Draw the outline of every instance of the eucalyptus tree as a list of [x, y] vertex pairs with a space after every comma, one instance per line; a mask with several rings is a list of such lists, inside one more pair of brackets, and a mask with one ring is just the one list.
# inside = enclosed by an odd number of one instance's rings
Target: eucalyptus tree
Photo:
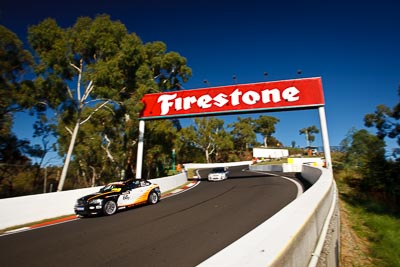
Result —
[[146, 151], [147, 155], [146, 160], [146, 165], [144, 170], [144, 174], [143, 178], [147, 179], [151, 178], [164, 176], [168, 175], [168, 170], [173, 168], [172, 161], [173, 153], [176, 147], [176, 142], [177, 134], [178, 130], [174, 124], [174, 121], [168, 120], [160, 120], [158, 121], [150, 121], [146, 123], [146, 134], [144, 142], [145, 142], [147, 148]]
[[254, 146], [256, 143], [256, 138], [255, 123], [253, 119], [249, 117], [245, 118], [237, 117], [237, 121], [228, 125], [228, 127], [233, 129], [230, 132], [233, 138], [236, 150], [242, 151], [246, 151], [250, 146]]
[[354, 130], [351, 133], [351, 138], [347, 137], [347, 140], [350, 140], [350, 146], [348, 146], [346, 150], [347, 154], [346, 161], [350, 164], [355, 167], [365, 167], [369, 161], [370, 162], [373, 157], [379, 157], [383, 159], [385, 154], [385, 148], [384, 150], [385, 145], [384, 141], [375, 136], [364, 129], [360, 130]]
[[219, 153], [224, 151], [233, 149], [233, 144], [231, 136], [225, 131], [224, 126], [224, 121], [220, 119], [213, 117], [203, 117], [201, 118], [195, 118], [193, 124], [181, 129], [179, 132], [179, 140], [177, 140], [177, 145], [180, 146], [188, 145], [188, 144], [192, 147], [197, 148], [203, 151], [205, 158], [206, 162], [210, 163], [213, 155], [215, 157]]
[[3, 125], [11, 120], [10, 116], [14, 113], [31, 107], [35, 101], [30, 90], [32, 86], [30, 80], [27, 78], [30, 66], [33, 64], [33, 58], [30, 52], [23, 48], [23, 44], [16, 34], [0, 24], [0, 107], [0, 115], [2, 119], [0, 121], [0, 129], [3, 130]]
[[[125, 162], [134, 162], [128, 157], [133, 155], [129, 152], [136, 143], [137, 135], [137, 120], [142, 107], [141, 98], [145, 93], [179, 89], [181, 84], [186, 82], [191, 75], [191, 69], [186, 66], [186, 59], [175, 52], [167, 52], [165, 44], [161, 42], [145, 43], [134, 33], [129, 33], [125, 26], [119, 21], [111, 21], [109, 15], [99, 15], [95, 18], [80, 17], [72, 27], [64, 28], [60, 27], [54, 19], [48, 18], [37, 25], [31, 26], [28, 30], [28, 40], [35, 53], [36, 59], [35, 72], [37, 76], [35, 80], [36, 91], [42, 98], [45, 107], [55, 111], [59, 120], [59, 154], [66, 155], [65, 162], [58, 187], [58, 191], [62, 190], [72, 155], [76, 161], [83, 161], [87, 160], [86, 154], [73, 153], [80, 127], [87, 123], [93, 124], [93, 130], [87, 130], [89, 134], [85, 134], [85, 144], [94, 152], [102, 151], [109, 162], [117, 162], [121, 166]], [[97, 115], [103, 118], [102, 127], [97, 125], [101, 119], [93, 120]], [[93, 137], [97, 142], [90, 142]], [[124, 145], [114, 145], [119, 142]], [[120, 148], [124, 153], [118, 152]], [[116, 157], [116, 153], [122, 154]], [[118, 170], [119, 166], [113, 168]], [[95, 148], [101, 143], [100, 147]], [[113, 118], [104, 118], [109, 116]]]
[[[400, 148], [394, 148], [392, 152], [391, 159], [395, 159], [395, 161], [389, 160], [383, 156], [379, 157], [381, 150], [375, 146], [377, 152], [373, 151], [374, 146], [371, 146], [370, 151], [374, 153], [373, 156], [376, 161], [369, 161], [369, 168], [367, 168], [368, 173], [364, 173], [364, 178], [369, 178], [370, 185], [375, 186], [371, 183], [376, 179], [380, 181], [380, 185], [384, 185], [384, 190], [392, 196], [398, 203], [400, 199], [399, 172], [400, 168]], [[384, 141], [386, 137], [397, 140], [397, 145], [400, 145], [400, 101], [391, 108], [383, 104], [378, 105], [373, 113], [366, 114], [364, 118], [365, 127], [375, 127], [377, 131], [376, 136], [379, 140]], [[400, 97], [400, 87], [399, 85], [397, 93]]]
[[[263, 137], [264, 147], [268, 147], [268, 139], [271, 138], [273, 133], [275, 133], [275, 125], [280, 121], [277, 118], [270, 116], [261, 115], [256, 119], [254, 121], [255, 132], [261, 134]], [[270, 144], [275, 144], [273, 145], [280, 144], [274, 140], [274, 141], [276, 142], [270, 142]]]
[[388, 194], [393, 197], [397, 198], [400, 197], [400, 187], [398, 181], [398, 165], [386, 160], [385, 155], [385, 142], [377, 136], [370, 133], [367, 130], [363, 129], [353, 133], [351, 137], [351, 145], [347, 148], [345, 161], [352, 166], [354, 171], [359, 175], [361, 175], [360, 186], [363, 191]]
[[319, 129], [314, 125], [307, 127], [300, 130], [299, 129], [299, 133], [300, 135], [305, 134], [306, 138], [307, 146], [310, 146], [315, 140], [315, 133], [319, 133]]
[[[375, 127], [377, 131], [377, 136], [381, 139], [388, 137], [393, 139], [397, 139], [397, 143], [400, 147], [400, 122], [399, 124], [400, 116], [400, 101], [392, 108], [382, 104], [377, 106], [374, 113], [370, 113], [365, 115], [364, 120], [365, 126], [370, 127]], [[398, 94], [400, 97], [400, 85], [398, 88]]]
[[33, 63], [33, 58], [30, 52], [24, 49], [23, 44], [16, 34], [0, 24], [0, 121], [0, 196], [13, 196], [14, 188], [14, 178], [19, 172], [24, 170], [24, 165], [31, 165], [31, 160], [27, 155], [31, 153], [37, 153], [36, 147], [31, 147], [29, 140], [21, 140], [12, 132], [12, 128], [14, 121], [14, 115], [18, 112], [22, 112], [28, 109], [34, 109], [36, 100], [31, 92], [32, 84], [28, 77], [30, 67]]
[[[32, 106], [35, 101], [30, 92], [31, 84], [25, 77], [30, 67], [33, 63], [33, 58], [30, 52], [24, 49], [22, 44], [17, 35], [5, 27], [0, 24], [0, 113], [0, 161], [3, 163], [14, 163], [7, 159], [12, 155], [18, 155], [22, 157], [22, 153], [19, 149], [23, 147], [27, 148], [28, 141], [20, 142], [12, 132], [13, 119], [15, 113], [23, 111]], [[13, 147], [8, 145], [13, 142]], [[13, 149], [13, 153], [8, 149]]]

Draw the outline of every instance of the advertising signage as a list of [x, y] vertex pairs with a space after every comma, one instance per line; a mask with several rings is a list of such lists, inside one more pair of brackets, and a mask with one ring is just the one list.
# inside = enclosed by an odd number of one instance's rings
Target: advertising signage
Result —
[[277, 81], [246, 84], [237, 84], [233, 85], [216, 87], [149, 94], [144, 95], [141, 101], [145, 105], [140, 115], [140, 119], [158, 119], [170, 117], [186, 117], [229, 114], [230, 113], [250, 113], [291, 109], [303, 109], [319, 107], [324, 105], [323, 91], [321, 78], [309, 78]]

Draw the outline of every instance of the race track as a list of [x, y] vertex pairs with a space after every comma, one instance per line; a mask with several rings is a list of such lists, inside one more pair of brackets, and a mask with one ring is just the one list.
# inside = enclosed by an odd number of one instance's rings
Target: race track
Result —
[[[221, 182], [208, 182], [204, 180], [197, 186], [181, 194], [164, 199], [156, 205], [139, 207], [119, 212], [113, 216], [82, 219], [24, 232], [0, 236], [0, 253], [3, 266], [144, 266], [195, 266], [211, 256], [259, 225], [297, 197], [299, 188], [292, 180], [279, 177], [275, 175], [255, 173], [241, 170], [241, 167], [230, 168], [231, 176], [228, 180]], [[296, 178], [294, 174], [284, 173], [286, 177]], [[207, 173], [200, 173], [203, 177]]]

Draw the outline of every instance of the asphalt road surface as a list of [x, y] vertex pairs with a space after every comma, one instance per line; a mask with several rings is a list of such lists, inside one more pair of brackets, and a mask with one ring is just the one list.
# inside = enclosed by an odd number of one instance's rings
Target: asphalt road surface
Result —
[[[65, 223], [14, 234], [0, 236], [0, 247], [1, 265], [6, 267], [17, 266], [129, 266], [195, 266], [205, 260], [259, 225], [297, 197], [299, 187], [290, 179], [286, 179], [273, 175], [241, 171], [241, 168], [230, 168], [231, 178], [221, 182], [209, 182], [204, 180], [197, 186], [181, 194], [164, 199], [156, 205], [138, 207], [122, 211], [113, 216], [81, 219]], [[285, 177], [296, 175], [284, 173]]]

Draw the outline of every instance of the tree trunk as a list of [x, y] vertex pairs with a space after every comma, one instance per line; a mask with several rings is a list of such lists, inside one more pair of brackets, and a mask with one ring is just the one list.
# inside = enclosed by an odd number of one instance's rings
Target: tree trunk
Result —
[[65, 161], [60, 179], [58, 186], [57, 191], [62, 191], [66, 176], [71, 158], [77, 135], [80, 125], [80, 121], [78, 118], [78, 120], [75, 125], [75, 126], [71, 139], [67, 155]]
[[209, 156], [209, 151], [207, 150], [205, 150], [206, 162], [209, 163], [210, 163]]
[[94, 187], [95, 185], [97, 176], [95, 168], [93, 166], [89, 166], [92, 170], [92, 174], [91, 185], [89, 186]]

